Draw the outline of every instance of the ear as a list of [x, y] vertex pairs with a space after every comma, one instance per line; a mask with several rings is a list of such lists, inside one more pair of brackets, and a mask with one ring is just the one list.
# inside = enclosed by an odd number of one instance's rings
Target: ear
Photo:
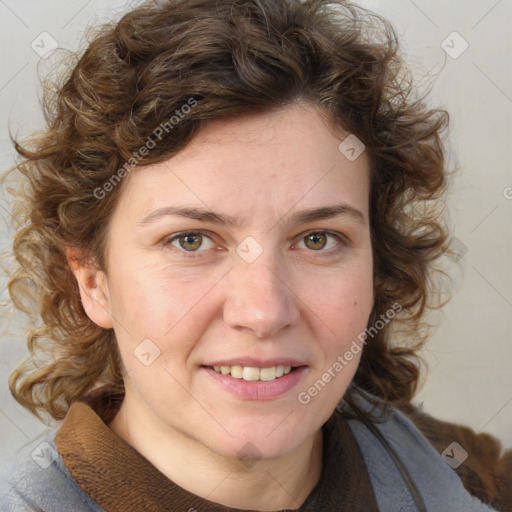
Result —
[[79, 259], [79, 253], [77, 249], [69, 247], [66, 250], [66, 257], [72, 271], [78, 283], [82, 304], [89, 318], [99, 326], [108, 329], [113, 328], [112, 316], [111, 315], [110, 301], [107, 278], [105, 272], [99, 269], [91, 262], [84, 262]]

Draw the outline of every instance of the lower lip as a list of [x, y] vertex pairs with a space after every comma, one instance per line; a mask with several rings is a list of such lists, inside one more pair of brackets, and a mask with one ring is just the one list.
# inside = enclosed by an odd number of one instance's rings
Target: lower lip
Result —
[[259, 400], [268, 400], [276, 398], [292, 390], [298, 383], [304, 374], [307, 368], [306, 366], [302, 366], [281, 377], [270, 381], [248, 381], [219, 373], [208, 367], [202, 367], [213, 379], [232, 393], [244, 399]]

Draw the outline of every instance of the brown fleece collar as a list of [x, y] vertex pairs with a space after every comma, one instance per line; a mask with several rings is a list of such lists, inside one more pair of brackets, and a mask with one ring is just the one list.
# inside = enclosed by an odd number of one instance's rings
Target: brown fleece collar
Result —
[[[182, 512], [195, 509], [199, 512], [249, 512], [223, 506], [201, 498], [176, 485], [134, 449], [110, 430], [89, 405], [78, 402], [72, 405], [56, 436], [57, 449], [70, 473], [88, 495], [107, 512], [156, 511]], [[363, 510], [367, 512], [379, 512], [367, 470], [357, 443], [346, 421], [336, 410], [323, 428], [324, 455], [321, 480], [298, 511], [306, 512], [338, 512], [344, 510]]]

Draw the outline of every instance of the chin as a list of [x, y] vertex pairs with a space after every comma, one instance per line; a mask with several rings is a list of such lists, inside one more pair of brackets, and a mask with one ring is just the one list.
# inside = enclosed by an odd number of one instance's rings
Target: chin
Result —
[[252, 463], [259, 460], [280, 458], [294, 451], [309, 437], [321, 427], [306, 429], [304, 422], [285, 425], [286, 419], [286, 414], [278, 418], [273, 415], [268, 417], [262, 422], [252, 418], [249, 424], [235, 425], [231, 424], [227, 429], [232, 436], [225, 435], [211, 446], [211, 437], [209, 440], [211, 449], [220, 455], [231, 458]]

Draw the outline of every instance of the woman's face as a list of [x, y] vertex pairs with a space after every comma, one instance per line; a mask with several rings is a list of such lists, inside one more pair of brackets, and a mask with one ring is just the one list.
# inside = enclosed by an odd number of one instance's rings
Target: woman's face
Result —
[[[273, 458], [291, 452], [319, 429], [332, 413], [355, 374], [360, 356], [353, 343], [366, 326], [373, 302], [372, 257], [368, 215], [369, 169], [365, 153], [352, 161], [337, 148], [344, 137], [335, 136], [317, 111], [308, 104], [297, 104], [271, 113], [208, 123], [185, 150], [164, 163], [132, 171], [112, 219], [107, 238], [106, 276], [103, 285], [107, 314], [89, 306], [90, 315], [100, 326], [114, 328], [125, 370], [126, 399], [137, 414], [148, 418], [148, 424], [161, 432], [180, 433], [225, 456]], [[351, 350], [352, 359], [343, 356]]]

